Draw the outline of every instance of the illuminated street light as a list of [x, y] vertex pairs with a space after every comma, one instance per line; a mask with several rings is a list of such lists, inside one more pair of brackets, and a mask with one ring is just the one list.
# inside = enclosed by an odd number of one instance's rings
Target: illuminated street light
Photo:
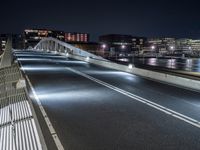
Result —
[[124, 45], [122, 45], [121, 48], [124, 49], [127, 47]]
[[170, 49], [173, 50], [174, 50], [174, 46], [170, 46]]
[[105, 49], [106, 48], [106, 44], [103, 44], [102, 47], [103, 48]]
[[151, 45], [151, 49], [154, 50], [155, 48], [154, 44], [152, 47]]

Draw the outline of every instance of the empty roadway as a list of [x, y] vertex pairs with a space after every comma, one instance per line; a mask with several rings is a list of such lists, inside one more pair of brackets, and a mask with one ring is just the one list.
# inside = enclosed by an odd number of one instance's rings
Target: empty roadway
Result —
[[57, 134], [61, 142], [65, 149], [74, 150], [131, 150], [136, 149], [141, 150], [154, 149], [174, 149], [187, 150], [189, 149], [196, 150], [200, 149], [200, 129], [198, 125], [200, 120], [200, 93], [195, 92], [142, 78], [134, 75], [89, 64], [89, 63], [47, 53], [31, 52], [26, 51], [15, 53], [29, 79]]

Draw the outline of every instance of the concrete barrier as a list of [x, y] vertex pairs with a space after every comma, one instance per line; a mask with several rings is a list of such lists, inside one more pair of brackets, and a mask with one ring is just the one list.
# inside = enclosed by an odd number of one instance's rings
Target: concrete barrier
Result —
[[[68, 54], [68, 57], [79, 60], [87, 62], [104, 67], [121, 71], [126, 72], [146, 78], [157, 81], [166, 83], [172, 85], [177, 86], [188, 89], [193, 90], [200, 92], [200, 81], [177, 76], [173, 75], [170, 75], [165, 73], [161, 73], [153, 71], [143, 69], [132, 67], [130, 68], [127, 66], [119, 64], [109, 61], [104, 61], [91, 58], [84, 57], [72, 55]], [[61, 55], [66, 56], [66, 54], [65, 53], [61, 53]]]

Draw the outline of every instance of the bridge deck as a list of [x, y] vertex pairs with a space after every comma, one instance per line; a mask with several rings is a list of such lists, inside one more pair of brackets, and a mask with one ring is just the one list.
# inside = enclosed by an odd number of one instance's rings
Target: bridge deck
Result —
[[157, 149], [180, 149], [185, 150], [189, 149], [200, 150], [200, 130], [199, 119], [200, 121], [199, 100], [200, 94], [196, 92], [191, 91], [149, 80], [131, 74], [94, 65], [85, 62], [63, 57], [62, 56], [45, 53], [25, 52], [17, 52], [18, 59], [21, 63], [26, 73], [32, 84], [36, 94], [40, 101], [60, 140], [64, 148], [72, 150], [108, 150]]

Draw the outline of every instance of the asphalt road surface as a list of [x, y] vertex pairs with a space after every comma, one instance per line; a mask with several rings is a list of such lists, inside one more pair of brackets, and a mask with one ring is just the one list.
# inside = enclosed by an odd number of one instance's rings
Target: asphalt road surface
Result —
[[[109, 69], [90, 64], [86, 62], [76, 60], [53, 54], [23, 51], [24, 52], [15, 52], [19, 62], [22, 64], [22, 68], [25, 72], [30, 80], [36, 93], [52, 124], [64, 148], [68, 150], [155, 150], [159, 149], [168, 150], [200, 150], [200, 125], [198, 121], [200, 121], [200, 93], [187, 90], [146, 79], [127, 73]], [[48, 145], [48, 149], [55, 149]], [[46, 138], [46, 141], [53, 140]]]

